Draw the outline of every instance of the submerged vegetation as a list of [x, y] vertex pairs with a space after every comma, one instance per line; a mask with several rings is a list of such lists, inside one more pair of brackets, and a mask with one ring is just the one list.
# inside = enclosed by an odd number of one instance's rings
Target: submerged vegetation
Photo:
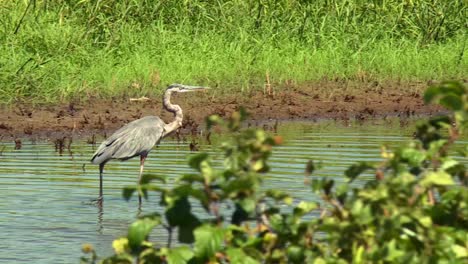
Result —
[[196, 83], [219, 87], [219, 91], [244, 91], [263, 85], [266, 74], [275, 85], [290, 82], [298, 84], [321, 79], [396, 80], [417, 80], [465, 78], [468, 64], [465, 54], [467, 5], [465, 0], [366, 1], [332, 0], [308, 1], [292, 0], [173, 1], [125, 0], [79, 1], [14, 0], [0, 2], [0, 80], [1, 104], [27, 99], [43, 102], [95, 96], [116, 96], [153, 95], [160, 87], [173, 82]]
[[[269, 161], [274, 146], [283, 143], [280, 136], [269, 136], [263, 130], [241, 129], [241, 123], [246, 115], [243, 111], [234, 113], [227, 121], [212, 115], [208, 120], [208, 128], [223, 128], [235, 134], [230, 142], [223, 142], [224, 160], [222, 168], [214, 167], [210, 154], [202, 153], [190, 156], [188, 164], [195, 172], [181, 176], [173, 188], [165, 185], [165, 175], [145, 175], [141, 185], [125, 187], [122, 195], [128, 200], [136, 191], [147, 197], [148, 192], [160, 193], [160, 204], [164, 211], [142, 216], [130, 225], [127, 236], [115, 240], [112, 245], [116, 255], [103, 259], [103, 263], [167, 263], [171, 264], [196, 263], [385, 263], [465, 263], [468, 258], [467, 232], [468, 220], [468, 177], [465, 164], [450, 156], [450, 150], [457, 138], [468, 130], [468, 89], [460, 84], [449, 82], [428, 89], [424, 96], [425, 102], [437, 102], [454, 112], [453, 116], [440, 116], [419, 124], [412, 143], [394, 150], [382, 149], [381, 156], [382, 161], [377, 163], [363, 162], [352, 165], [344, 173], [347, 180], [340, 184], [326, 177], [319, 179], [312, 174], [318, 169], [311, 160], [305, 167], [306, 182], [313, 192], [308, 201], [299, 201], [283, 190], [260, 188], [270, 170]], [[166, 241], [148, 238], [155, 226], [163, 226], [169, 234]], [[95, 263], [99, 260], [92, 246], [87, 243], [82, 250], [89, 255], [82, 258], [82, 263]], [[371, 173], [376, 176], [358, 188], [352, 183], [364, 173]], [[191, 206], [199, 206], [205, 210], [205, 215], [194, 214]], [[468, 155], [466, 146], [459, 152], [464, 158]]]

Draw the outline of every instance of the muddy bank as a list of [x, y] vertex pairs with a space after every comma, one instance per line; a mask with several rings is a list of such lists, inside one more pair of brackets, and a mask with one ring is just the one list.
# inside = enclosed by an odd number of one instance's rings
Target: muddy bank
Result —
[[[187, 94], [178, 94], [173, 97], [172, 102], [180, 105], [184, 111], [185, 118], [184, 122], [183, 133], [192, 133], [204, 127], [204, 118], [209, 115], [217, 114], [225, 117], [243, 105], [250, 113], [253, 121], [276, 120], [293, 120], [298, 119], [314, 121], [323, 118], [328, 118], [342, 120], [349, 120], [353, 119], [364, 120], [391, 116], [410, 117], [414, 115], [433, 115], [443, 110], [433, 105], [423, 105], [422, 94], [427, 85], [426, 83], [391, 83], [335, 81], [324, 81], [302, 86], [286, 85], [280, 88], [275, 88], [270, 92], [260, 90], [242, 94], [226, 94], [219, 95], [219, 90], [214, 89], [210, 92]], [[123, 125], [131, 121], [147, 115], [157, 115], [166, 121], [171, 121], [172, 115], [162, 109], [161, 98], [150, 98], [150, 101], [131, 101], [127, 99], [100, 100], [92, 99], [82, 102], [77, 101], [63, 104], [33, 107], [24, 103], [11, 106], [2, 106], [0, 114], [0, 140], [11, 140], [23, 138], [44, 139], [54, 139], [66, 137], [81, 138], [107, 135]]]

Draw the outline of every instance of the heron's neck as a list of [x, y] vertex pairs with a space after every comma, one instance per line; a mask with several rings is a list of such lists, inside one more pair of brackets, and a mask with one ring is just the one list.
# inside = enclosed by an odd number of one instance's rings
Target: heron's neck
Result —
[[163, 136], [165, 136], [171, 133], [176, 130], [180, 127], [182, 126], [183, 115], [181, 107], [179, 105], [175, 105], [170, 102], [171, 92], [167, 90], [163, 98], [163, 105], [166, 110], [173, 113], [175, 118], [173, 121], [165, 125], [164, 130], [165, 128], [165, 132]]

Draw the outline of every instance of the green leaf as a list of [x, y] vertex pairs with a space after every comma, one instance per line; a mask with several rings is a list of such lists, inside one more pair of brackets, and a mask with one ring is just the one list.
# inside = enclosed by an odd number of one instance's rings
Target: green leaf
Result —
[[231, 219], [231, 223], [235, 225], [240, 225], [249, 218], [249, 213], [244, 210], [237, 202], [235, 205], [235, 209], [232, 215]]
[[201, 172], [201, 166], [202, 162], [207, 160], [209, 156], [208, 153], [201, 152], [203, 153], [198, 153], [190, 156], [188, 162], [190, 167], [200, 172]]
[[316, 202], [310, 202], [302, 201], [294, 208], [293, 212], [294, 216], [299, 217], [300, 217], [320, 207], [320, 204]]
[[312, 180], [311, 185], [313, 191], [317, 193], [317, 192], [322, 191], [326, 194], [328, 195], [334, 185], [334, 181], [333, 179], [329, 180], [331, 179], [322, 178], [321, 180], [315, 180], [317, 179]]
[[166, 183], [166, 176], [151, 174], [143, 174], [140, 183], [142, 185], [147, 184], [153, 181], [153, 180], [157, 180], [163, 183]]
[[226, 253], [229, 259], [229, 263], [234, 264], [256, 264], [261, 263], [246, 254], [245, 253], [242, 249], [229, 247], [226, 251]]
[[345, 176], [349, 179], [350, 183], [352, 181], [366, 170], [371, 169], [373, 169], [373, 166], [368, 163], [364, 162], [361, 162], [357, 164], [354, 164], [348, 168], [345, 172]]
[[165, 213], [166, 218], [170, 226], [179, 226], [185, 223], [186, 223], [187, 218], [188, 219], [192, 216], [191, 211], [191, 207], [187, 197], [183, 197], [176, 200], [175, 200], [174, 204], [167, 209]]
[[310, 175], [314, 172], [316, 168], [313, 160], [309, 160], [306, 165], [305, 172], [306, 175]]
[[256, 201], [252, 198], [245, 198], [238, 201], [239, 206], [246, 212], [250, 214], [251, 213], [255, 211], [256, 205]]
[[197, 182], [202, 183], [204, 182], [204, 178], [201, 175], [197, 174], [187, 174], [180, 176], [177, 180], [178, 182], [182, 182], [182, 181], [190, 183]]
[[214, 178], [214, 171], [213, 169], [207, 160], [203, 160], [199, 165], [200, 166], [199, 168], [202, 175], [206, 184], [210, 184]]
[[463, 96], [463, 95], [468, 93], [467, 89], [466, 88], [461, 82], [455, 81], [444, 81], [440, 86], [444, 94], [451, 93], [452, 93], [459, 96]]
[[236, 194], [240, 192], [244, 193], [248, 190], [253, 190], [258, 187], [258, 182], [259, 184], [260, 180], [257, 175], [246, 175], [246, 176], [232, 180], [230, 180], [224, 187], [223, 185], [223, 190], [226, 194], [231, 195]]
[[445, 159], [440, 168], [443, 170], [446, 170], [456, 166], [459, 165], [459, 162], [453, 159]]
[[424, 96], [424, 101], [427, 105], [427, 103], [431, 103], [434, 99], [436, 97], [440, 95], [441, 91], [440, 87], [438, 86], [431, 86], [425, 91]]
[[173, 189], [173, 192], [176, 196], [181, 197], [188, 197], [190, 196], [198, 200], [207, 211], [208, 211], [209, 200], [207, 194], [204, 190], [198, 189], [194, 189], [191, 184], [183, 184]]
[[454, 94], [448, 94], [446, 95], [440, 99], [439, 103], [446, 108], [454, 111], [458, 111], [462, 109], [463, 107], [463, 103], [462, 98]]
[[385, 260], [392, 262], [398, 262], [398, 259], [405, 255], [405, 251], [401, 250], [397, 248], [397, 244], [395, 239], [392, 239], [388, 244], [386, 247], [387, 251], [387, 256], [386, 254]]
[[327, 264], [327, 263], [323, 258], [319, 257], [317, 259], [316, 257], [312, 263], [315, 264]]
[[147, 218], [139, 219], [131, 224], [128, 231], [128, 237], [130, 248], [135, 251], [139, 250], [141, 246], [143, 241], [145, 241], [147, 237], [151, 231], [155, 226], [160, 224], [160, 220], [156, 217], [145, 217]]
[[432, 225], [432, 221], [431, 217], [427, 216], [424, 216], [417, 218], [418, 222], [423, 226], [427, 228], [430, 228]]
[[433, 185], [438, 186], [450, 186], [455, 184], [455, 183], [452, 178], [451, 175], [443, 171], [439, 171], [435, 172], [431, 172], [427, 173], [421, 181], [421, 185], [428, 187]]
[[468, 256], [468, 249], [465, 247], [455, 244], [451, 246], [451, 248], [457, 258], [467, 258]]
[[266, 191], [265, 195], [268, 197], [273, 198], [276, 202], [290, 198], [292, 197], [287, 193], [283, 191], [275, 189], [270, 189]]
[[194, 236], [194, 230], [201, 225], [200, 221], [197, 217], [192, 214], [191, 214], [185, 218], [183, 224], [179, 225], [178, 230], [178, 241], [182, 243], [193, 243], [195, 239]]
[[412, 166], [419, 166], [421, 162], [425, 159], [425, 154], [422, 152], [412, 148], [407, 147], [409, 148], [404, 148], [400, 149], [399, 153], [402, 160], [407, 162]]
[[193, 258], [194, 254], [190, 248], [186, 246], [182, 246], [180, 247], [168, 249], [167, 258], [168, 264], [185, 264], [189, 262], [189, 260]]
[[207, 118], [206, 117], [207, 130], [210, 130], [213, 126], [218, 125], [220, 125], [224, 123], [224, 121], [220, 116], [216, 115], [212, 115]]
[[424, 99], [425, 103], [436, 102], [438, 98], [445, 96], [449, 94], [456, 95], [454, 96], [460, 97], [467, 93], [466, 89], [462, 83], [453, 81], [447, 81], [449, 82], [444, 82], [438, 85], [432, 86], [427, 89], [424, 95]]
[[133, 194], [137, 189], [135, 186], [127, 186], [123, 188], [123, 196], [126, 201], [129, 201]]
[[215, 253], [221, 250], [224, 237], [224, 230], [218, 227], [214, 227], [210, 225], [206, 224], [195, 229], [194, 233], [195, 237], [194, 252], [197, 257], [205, 260], [209, 259], [215, 255]]
[[291, 245], [287, 247], [287, 251], [288, 263], [304, 263], [305, 254], [304, 253], [304, 248], [296, 245]]
[[429, 124], [434, 127], [438, 129], [445, 127], [447, 127], [451, 126], [451, 119], [447, 116], [437, 116], [435, 117], [434, 117], [429, 120]]
[[148, 198], [148, 191], [165, 192], [167, 190], [161, 187], [150, 184], [142, 184], [144, 185], [139, 185], [137, 186], [137, 190], [140, 195], [146, 199]]

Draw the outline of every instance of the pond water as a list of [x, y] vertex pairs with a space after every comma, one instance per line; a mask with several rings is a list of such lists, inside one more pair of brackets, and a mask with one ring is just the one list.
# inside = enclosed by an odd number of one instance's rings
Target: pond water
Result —
[[[0, 259], [8, 263], [55, 263], [79, 263], [82, 243], [91, 243], [102, 257], [112, 255], [112, 240], [126, 234], [127, 227], [135, 218], [138, 212], [138, 202], [135, 196], [128, 203], [122, 199], [122, 187], [136, 184], [139, 168], [139, 158], [121, 162], [111, 162], [106, 165], [104, 177], [104, 211], [99, 215], [98, 208], [89, 204], [90, 199], [96, 198], [98, 193], [98, 168], [88, 162], [97, 147], [82, 141], [74, 141], [69, 149], [60, 154], [52, 142], [33, 142], [25, 140], [20, 150], [15, 150], [15, 144], [11, 142], [0, 142], [0, 187], [2, 195], [0, 202]], [[264, 186], [278, 188], [288, 191], [298, 198], [310, 200], [317, 199], [310, 193], [310, 188], [304, 185], [304, 173], [305, 163], [310, 159], [321, 162], [324, 167], [314, 174], [320, 176], [333, 177], [338, 181], [343, 181], [343, 172], [347, 166], [357, 161], [380, 161], [380, 146], [384, 144], [390, 147], [398, 146], [410, 140], [414, 126], [412, 124], [401, 127], [398, 120], [368, 122], [364, 125], [335, 123], [330, 121], [315, 123], [295, 122], [280, 124], [277, 132], [285, 138], [285, 144], [275, 148], [271, 162], [272, 172], [268, 174]], [[169, 176], [169, 184], [173, 184], [174, 180], [177, 176], [191, 171], [186, 164], [187, 156], [191, 154], [188, 142], [179, 142], [170, 138], [163, 141], [159, 147], [151, 152], [145, 166], [145, 172]], [[149, 201], [143, 201], [142, 212], [153, 212], [162, 209], [158, 206], [159, 198], [151, 195]], [[203, 140], [198, 140], [201, 151], [213, 152], [218, 142], [223, 139], [221, 135], [214, 135], [210, 146]], [[162, 229], [151, 236], [165, 242], [165, 235]]]

